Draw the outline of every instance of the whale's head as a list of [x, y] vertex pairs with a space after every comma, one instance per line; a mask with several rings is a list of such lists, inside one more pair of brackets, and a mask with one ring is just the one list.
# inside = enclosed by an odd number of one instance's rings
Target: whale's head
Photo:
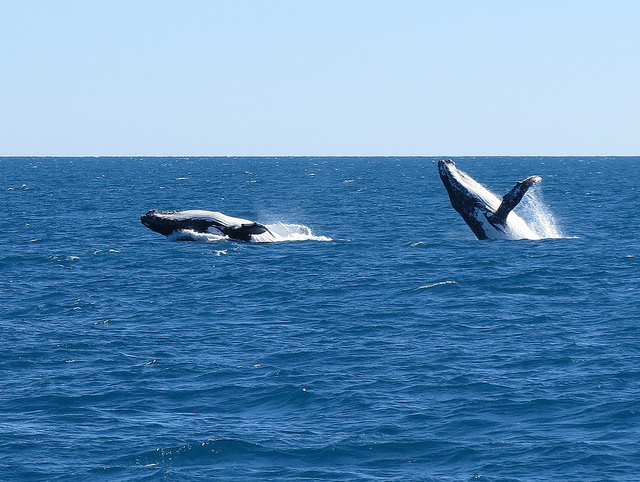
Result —
[[454, 161], [449, 159], [439, 160], [438, 167], [440, 177], [450, 197], [453, 207], [459, 212], [462, 210], [467, 211], [471, 208], [477, 208], [491, 212], [498, 208], [499, 202], [496, 197], [470, 176], [464, 172], [458, 169]]
[[454, 161], [450, 159], [443, 159], [438, 162], [438, 168], [440, 176], [443, 180], [453, 175], [453, 171], [457, 169]]
[[161, 215], [167, 213], [159, 213], [157, 210], [153, 209], [140, 217], [142, 224], [153, 231], [161, 234], [166, 236], [172, 233], [176, 229], [166, 222]]
[[480, 240], [488, 237], [487, 230], [488, 218], [493, 215], [500, 205], [500, 200], [492, 193], [466, 173], [458, 169], [454, 161], [449, 159], [439, 160], [438, 167], [440, 177], [448, 193], [452, 205]]
[[154, 225], [154, 221], [157, 219], [158, 211], [154, 209], [152, 209], [145, 214], [140, 217], [141, 221], [143, 225], [150, 228]]
[[438, 162], [438, 169], [440, 177], [448, 192], [451, 192], [451, 188], [458, 184], [457, 177], [460, 171], [457, 168], [454, 161], [450, 159], [443, 159]]
[[150, 228], [153, 223], [153, 219], [154, 219], [157, 212], [155, 209], [149, 211], [140, 218], [143, 225]]

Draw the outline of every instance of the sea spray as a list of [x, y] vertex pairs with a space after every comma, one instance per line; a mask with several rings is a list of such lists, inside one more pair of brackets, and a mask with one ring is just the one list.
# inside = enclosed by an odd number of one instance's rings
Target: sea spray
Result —
[[[297, 224], [276, 223], [267, 225], [269, 231], [265, 233], [252, 236], [252, 242], [259, 243], [267, 243], [293, 241], [333, 241], [330, 237], [314, 235], [311, 229], [305, 225]], [[179, 230], [167, 236], [167, 240], [176, 241], [211, 242], [228, 241], [228, 237], [219, 233], [212, 233], [208, 232], [204, 233], [191, 230]]]
[[532, 229], [542, 238], [559, 238], [563, 237], [557, 225], [555, 218], [544, 201], [542, 193], [539, 188], [535, 188], [528, 191], [522, 201], [519, 207], [519, 213], [526, 221]]

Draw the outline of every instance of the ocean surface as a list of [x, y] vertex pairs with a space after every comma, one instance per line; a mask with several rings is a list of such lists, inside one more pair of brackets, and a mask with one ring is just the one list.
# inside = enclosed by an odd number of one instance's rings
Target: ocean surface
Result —
[[[451, 204], [437, 173], [437, 158], [251, 158], [0, 158], [0, 479], [9, 481], [300, 480], [363, 481], [416, 480], [431, 481], [640, 480], [640, 158], [470, 157], [455, 159], [459, 167], [501, 197], [523, 178], [536, 173], [543, 178], [516, 210], [545, 239], [478, 241]], [[162, 236], [141, 225], [140, 216], [150, 210], [205, 209], [260, 222], [281, 229], [281, 242], [245, 243], [210, 235], [192, 236], [192, 243]]]

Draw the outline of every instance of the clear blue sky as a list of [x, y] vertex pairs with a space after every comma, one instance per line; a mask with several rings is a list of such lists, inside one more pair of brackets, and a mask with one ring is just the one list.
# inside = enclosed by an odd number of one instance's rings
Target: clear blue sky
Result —
[[482, 155], [640, 155], [640, 0], [513, 0], [509, 1], [453, 0], [207, 0], [0, 0], [0, 155], [428, 155], [441, 156]]

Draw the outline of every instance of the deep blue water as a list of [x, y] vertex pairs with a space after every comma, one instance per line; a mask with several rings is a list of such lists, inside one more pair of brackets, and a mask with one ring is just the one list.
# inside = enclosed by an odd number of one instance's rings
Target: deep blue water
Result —
[[[451, 206], [433, 158], [0, 158], [0, 479], [5, 480], [490, 480], [638, 480], [640, 476], [640, 192], [637, 186], [640, 158], [456, 158], [459, 167], [500, 195], [531, 173], [544, 177], [533, 196], [548, 210], [561, 237], [534, 241], [479, 241]], [[151, 208], [212, 210], [265, 223], [301, 224], [312, 229], [314, 235], [332, 239], [256, 244], [229, 241], [174, 242], [145, 228], [138, 218]]]

